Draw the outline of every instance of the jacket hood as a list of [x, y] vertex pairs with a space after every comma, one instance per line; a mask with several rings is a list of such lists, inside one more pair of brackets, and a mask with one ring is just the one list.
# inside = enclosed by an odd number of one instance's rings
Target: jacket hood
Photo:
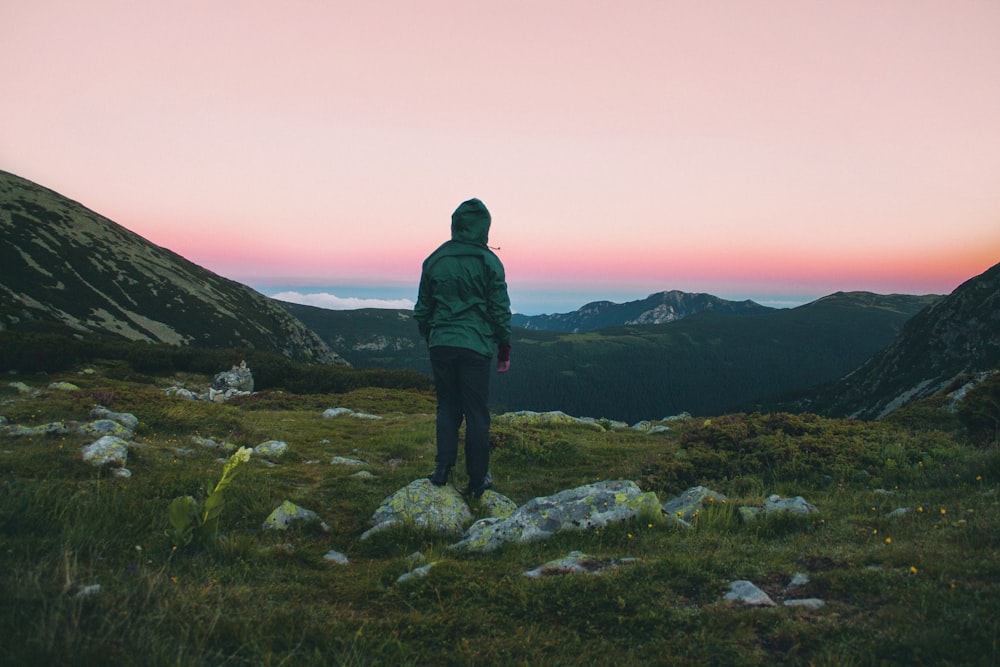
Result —
[[473, 198], [462, 203], [453, 213], [451, 226], [452, 240], [485, 246], [487, 244], [491, 218], [489, 211], [480, 199]]

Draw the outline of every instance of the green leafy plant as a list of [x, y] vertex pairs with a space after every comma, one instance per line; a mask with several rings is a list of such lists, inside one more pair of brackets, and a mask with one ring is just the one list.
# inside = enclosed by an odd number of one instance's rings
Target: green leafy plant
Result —
[[168, 510], [169, 520], [174, 529], [172, 535], [175, 546], [187, 546], [197, 534], [204, 541], [213, 538], [217, 535], [219, 519], [225, 504], [225, 490], [234, 478], [240, 464], [249, 461], [252, 451], [249, 447], [241, 447], [229, 458], [224, 466], [221, 478], [205, 501], [203, 507], [191, 495], [176, 497], [170, 504]]

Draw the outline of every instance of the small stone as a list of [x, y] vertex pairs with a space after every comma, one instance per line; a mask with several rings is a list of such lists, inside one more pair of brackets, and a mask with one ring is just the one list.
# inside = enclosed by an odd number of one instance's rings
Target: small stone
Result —
[[331, 562], [342, 565], [346, 565], [349, 564], [349, 560], [347, 556], [335, 550], [331, 550], [324, 555], [324, 559]]
[[742, 602], [744, 604], [751, 606], [765, 606], [772, 607], [777, 605], [765, 592], [749, 581], [743, 580], [738, 580], [730, 583], [730, 592], [725, 594], [724, 599], [728, 601]]
[[785, 600], [783, 604], [787, 607], [800, 607], [812, 610], [820, 609], [826, 604], [822, 599], [814, 598], [808, 598], [806, 599], [797, 599]]

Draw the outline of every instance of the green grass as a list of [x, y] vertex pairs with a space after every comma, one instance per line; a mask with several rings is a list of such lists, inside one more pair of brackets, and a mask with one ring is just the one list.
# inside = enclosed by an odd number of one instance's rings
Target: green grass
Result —
[[[33, 425], [61, 419], [85, 420], [95, 403], [139, 416], [138, 447], [129, 450], [130, 479], [117, 478], [81, 462], [86, 437], [0, 438], [0, 664], [9, 665], [855, 665], [996, 665], [1000, 613], [1000, 452], [968, 445], [957, 435], [908, 424], [865, 423], [800, 415], [732, 415], [672, 422], [670, 433], [651, 435], [578, 426], [494, 426], [496, 488], [520, 505], [533, 497], [604, 479], [632, 479], [665, 501], [697, 483], [729, 496], [699, 513], [693, 531], [640, 520], [473, 556], [452, 554], [446, 547], [456, 540], [401, 528], [360, 540], [380, 500], [431, 470], [434, 453], [434, 400], [429, 392], [362, 388], [347, 394], [305, 395], [267, 391], [223, 406], [166, 398], [167, 377], [147, 386], [96, 374], [17, 378], [36, 388], [62, 378], [80, 385], [78, 393], [51, 392], [34, 399], [0, 386], [0, 412], [14, 423]], [[226, 453], [192, 444], [194, 434], [249, 447], [271, 438], [289, 442], [289, 453], [273, 467], [255, 459], [242, 466], [227, 491], [218, 540], [174, 549], [166, 509], [177, 495], [204, 500], [218, 480]], [[807, 573], [811, 582], [795, 595], [826, 600], [820, 610], [746, 608], [721, 601], [730, 581], [748, 578], [777, 599], [795, 572]], [[603, 558], [635, 557], [639, 562], [599, 575], [529, 579], [522, 573], [575, 549]], [[816, 515], [740, 522], [736, 507], [759, 502], [772, 493], [803, 496], [821, 510]], [[300, 528], [279, 534], [259, 530], [265, 517], [286, 498], [319, 514], [332, 529]], [[398, 584], [415, 551], [440, 562], [426, 578]], [[353, 470], [328, 464], [333, 455], [364, 459], [376, 478], [356, 479]], [[340, 406], [380, 415], [385, 419], [321, 418], [323, 409]], [[322, 558], [331, 548], [349, 555], [349, 566], [333, 565]], [[78, 598], [81, 587], [97, 584], [101, 592]], [[889, 516], [901, 506], [913, 509], [902, 517]]]

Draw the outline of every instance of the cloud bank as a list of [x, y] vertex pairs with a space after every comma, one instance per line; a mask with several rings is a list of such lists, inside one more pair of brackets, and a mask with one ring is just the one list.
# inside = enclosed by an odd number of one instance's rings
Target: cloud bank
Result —
[[286, 291], [270, 295], [273, 299], [299, 304], [335, 310], [347, 310], [367, 308], [392, 309], [412, 309], [415, 304], [411, 299], [374, 299], [350, 297], [341, 297], [328, 293], [314, 293], [308, 294], [292, 291]]

